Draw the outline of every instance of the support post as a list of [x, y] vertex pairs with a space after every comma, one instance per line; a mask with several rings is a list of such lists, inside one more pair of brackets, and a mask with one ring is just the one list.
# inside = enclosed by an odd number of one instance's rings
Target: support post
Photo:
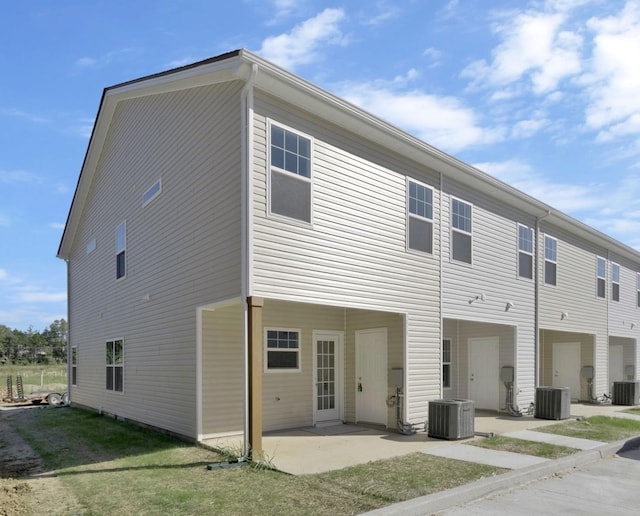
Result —
[[248, 309], [248, 333], [249, 341], [248, 349], [249, 371], [249, 432], [250, 454], [253, 459], [255, 453], [259, 455], [262, 451], [262, 416], [263, 412], [262, 395], [263, 361], [263, 329], [262, 314], [264, 299], [250, 295], [247, 299]]

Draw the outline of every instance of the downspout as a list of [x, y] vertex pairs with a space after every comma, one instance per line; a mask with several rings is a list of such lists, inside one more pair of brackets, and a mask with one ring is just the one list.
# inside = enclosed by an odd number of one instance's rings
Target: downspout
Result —
[[68, 403], [71, 404], [72, 367], [72, 352], [70, 337], [70, 272], [70, 259], [65, 259], [66, 266], [67, 300], [67, 329], [66, 334], [67, 356], [67, 389]]
[[250, 373], [249, 356], [248, 298], [251, 294], [251, 270], [253, 214], [252, 176], [253, 166], [253, 86], [258, 69], [258, 65], [254, 63], [251, 67], [251, 71], [241, 92], [241, 197], [241, 220], [243, 237], [242, 241], [241, 290], [241, 295], [243, 306], [244, 393], [243, 436], [243, 459], [247, 460], [250, 456], [251, 444], [249, 440], [249, 377]]
[[[443, 306], [443, 297], [444, 293], [443, 282], [443, 199], [444, 179], [441, 171], [439, 174], [439, 230], [439, 286], [440, 293], [439, 298], [439, 304], [440, 336], [439, 340], [440, 356], [439, 372], [440, 378], [440, 398], [444, 398], [442, 372], [443, 368], [442, 364], [443, 358], [443, 345], [442, 343], [444, 335]], [[456, 341], [456, 349], [458, 349], [458, 344]], [[458, 373], [455, 378], [458, 378]]]
[[540, 350], [539, 335], [539, 292], [540, 286], [539, 282], [540, 244], [540, 222], [551, 215], [551, 210], [547, 210], [547, 213], [541, 217], [536, 217], [535, 228], [535, 244], [534, 283], [534, 344], [534, 389], [539, 386], [539, 354]]

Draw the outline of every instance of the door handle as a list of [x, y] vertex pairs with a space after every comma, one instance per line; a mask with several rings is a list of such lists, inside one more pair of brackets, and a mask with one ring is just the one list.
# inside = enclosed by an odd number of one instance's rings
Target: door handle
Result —
[[357, 388], [358, 392], [362, 392], [363, 390], [362, 383], [360, 382], [358, 382]]

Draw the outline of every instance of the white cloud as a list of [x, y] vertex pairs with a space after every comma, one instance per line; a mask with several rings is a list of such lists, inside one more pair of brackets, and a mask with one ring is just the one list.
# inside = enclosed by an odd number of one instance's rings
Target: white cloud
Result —
[[59, 302], [65, 301], [67, 297], [66, 292], [62, 291], [58, 292], [49, 292], [37, 289], [38, 288], [26, 288], [18, 290], [14, 296], [14, 302], [19, 303], [26, 303]]
[[640, 175], [628, 175], [617, 182], [607, 181], [602, 183], [578, 184], [566, 182], [556, 182], [531, 167], [528, 163], [515, 159], [501, 162], [490, 162], [478, 163], [474, 166], [544, 202], [553, 208], [581, 219], [585, 223], [633, 247], [640, 249]]
[[379, 81], [367, 83], [352, 83], [341, 86], [339, 94], [349, 101], [403, 129], [414, 134], [428, 143], [451, 153], [473, 145], [494, 143], [504, 139], [504, 131], [500, 128], [482, 127], [479, 123], [478, 118], [473, 110], [463, 105], [461, 101], [454, 97], [433, 95], [416, 90], [410, 91], [399, 91], [398, 85], [403, 86], [415, 73], [410, 71], [406, 76], [398, 76], [391, 82]]
[[49, 120], [43, 117], [22, 111], [17, 109], [12, 108], [10, 109], [1, 109], [0, 114], [4, 116], [8, 116], [25, 119], [31, 122], [40, 124], [49, 122]]
[[492, 30], [503, 40], [492, 52], [493, 57], [490, 63], [485, 60], [478, 60], [466, 67], [461, 73], [462, 77], [470, 79], [472, 87], [504, 87], [523, 80], [536, 95], [552, 93], [563, 79], [573, 76], [581, 71], [581, 57], [580, 53], [583, 41], [579, 34], [560, 29], [566, 20], [565, 14], [557, 12], [545, 12], [527, 11], [519, 13], [511, 13], [493, 26]]
[[64, 230], [65, 226], [65, 224], [63, 223], [50, 223], [49, 226], [50, 227], [55, 230]]
[[25, 171], [19, 170], [14, 170], [10, 171], [4, 170], [0, 170], [0, 183], [11, 184], [23, 183], [38, 184], [42, 183], [42, 178], [34, 174]]
[[112, 51], [97, 57], [84, 56], [77, 59], [75, 63], [76, 67], [81, 68], [102, 68], [113, 63], [121, 62], [137, 51], [135, 48], [124, 48], [122, 49]]
[[482, 170], [555, 208], [567, 213], [578, 213], [584, 210], [591, 210], [600, 208], [606, 205], [606, 201], [602, 196], [602, 190], [591, 185], [581, 185], [566, 183], [558, 183], [551, 181], [542, 174], [536, 171], [527, 163], [515, 159], [501, 162], [487, 162], [474, 164], [478, 169]]
[[[382, 23], [390, 19], [392, 19], [398, 16], [400, 12], [396, 5], [395, 5], [385, 1], [378, 1], [375, 6], [376, 12], [366, 20], [365, 24], [374, 26]], [[367, 10], [372, 8], [367, 4]]]
[[340, 24], [345, 17], [344, 11], [340, 9], [332, 9], [328, 8], [312, 18], [308, 19], [296, 26], [288, 33], [269, 37], [264, 40], [258, 53], [265, 58], [274, 62], [285, 68], [292, 70], [297, 66], [312, 63], [319, 58], [318, 49], [325, 45], [340, 45], [345, 44], [346, 40], [340, 29]]
[[527, 138], [531, 137], [550, 124], [550, 121], [545, 118], [540, 118], [536, 119], [531, 119], [521, 120], [515, 123], [511, 130], [511, 137], [516, 139]]
[[623, 136], [640, 134], [640, 67], [638, 61], [640, 54], [640, 1], [629, 1], [619, 14], [600, 19], [592, 18], [588, 23], [588, 27], [595, 33], [593, 41], [594, 49], [589, 72], [583, 76], [582, 81], [588, 87], [589, 103], [585, 115], [587, 127], [599, 131], [598, 140], [604, 141]]

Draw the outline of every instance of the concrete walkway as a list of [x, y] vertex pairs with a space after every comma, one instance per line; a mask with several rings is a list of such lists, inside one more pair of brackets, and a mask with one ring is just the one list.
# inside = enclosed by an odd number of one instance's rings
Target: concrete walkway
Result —
[[[431, 453], [461, 460], [470, 460], [516, 470], [543, 465], [545, 461], [538, 458], [483, 449], [466, 444], [468, 440], [452, 441], [430, 438], [423, 432], [408, 436], [379, 427], [347, 424], [323, 428], [307, 427], [266, 433], [262, 439], [266, 459], [275, 467], [284, 472], [296, 475], [312, 474], [333, 470], [377, 460], [398, 457], [411, 453]], [[531, 416], [515, 417], [493, 412], [476, 411], [474, 430], [481, 433], [510, 436], [516, 438], [562, 445], [582, 450], [597, 449], [602, 443], [559, 436], [534, 431], [542, 427], [559, 423], [554, 420], [537, 419]], [[621, 413], [628, 407], [607, 405], [571, 404], [571, 417], [587, 417], [595, 415], [606, 415], [640, 420], [640, 416]], [[204, 445], [215, 447], [221, 446], [233, 449], [242, 449], [242, 435], [202, 441]]]
[[[469, 445], [459, 441], [425, 449], [424, 453], [460, 460], [492, 465], [513, 470], [496, 477], [486, 478], [452, 489], [385, 507], [366, 514], [373, 515], [420, 515], [437, 513], [451, 507], [461, 505], [477, 499], [489, 496], [529, 482], [574, 469], [616, 455], [640, 460], [640, 437], [609, 443], [552, 434], [535, 430], [545, 425], [534, 424], [532, 429], [526, 428], [526, 419], [520, 419], [522, 427], [513, 431], [513, 421], [504, 426], [510, 429], [501, 434], [513, 438], [572, 447], [582, 451], [554, 460], [548, 460], [530, 456], [485, 449]], [[630, 407], [605, 405], [577, 405], [572, 405], [571, 418], [601, 415], [631, 419], [640, 421], [640, 416], [620, 412]], [[562, 421], [551, 421], [547, 423], [555, 424]]]

